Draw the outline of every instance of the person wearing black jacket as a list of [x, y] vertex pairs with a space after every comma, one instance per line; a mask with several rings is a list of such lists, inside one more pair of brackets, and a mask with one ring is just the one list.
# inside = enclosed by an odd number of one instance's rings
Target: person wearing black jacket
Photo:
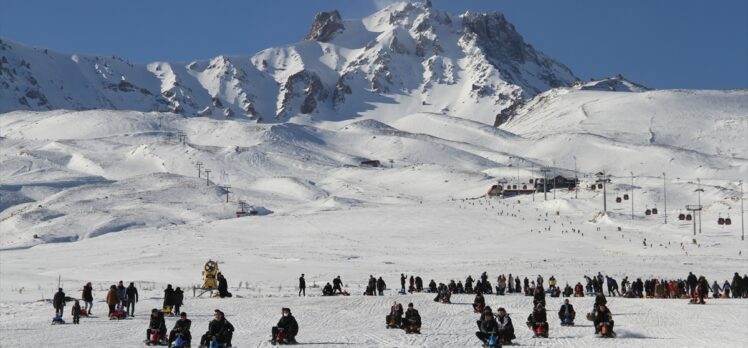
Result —
[[92, 286], [90, 282], [89, 282], [83, 287], [82, 294], [82, 299], [84, 302], [84, 308], [86, 311], [88, 315], [92, 315], [91, 311], [92, 309], [93, 298], [92, 293]]
[[477, 338], [479, 338], [486, 345], [490, 336], [494, 335], [498, 336], [499, 329], [499, 325], [490, 310], [485, 310], [483, 316], [483, 320], [480, 321], [480, 330], [475, 333]]
[[404, 322], [402, 326], [406, 333], [420, 333], [421, 325], [421, 318], [419, 313], [414, 307], [413, 303], [409, 303], [408, 308], [405, 313]]
[[400, 292], [403, 293], [407, 292], [406, 291], [406, 287], [405, 286], [407, 277], [402, 273], [401, 274], [400, 280], [401, 284], [401, 288]]
[[423, 290], [423, 281], [421, 277], [420, 276], [416, 276], [415, 281], [416, 287], [416, 291], [418, 292], [422, 292]]
[[62, 288], [58, 288], [58, 292], [54, 294], [53, 301], [53, 306], [55, 310], [55, 316], [61, 318], [62, 318], [65, 304], [65, 293], [64, 293]]
[[184, 300], [183, 292], [180, 287], [177, 287], [174, 291], [174, 311], [171, 313], [174, 315], [178, 315], [180, 312], [180, 308], [183, 304], [183, 298]]
[[485, 304], [485, 299], [481, 291], [477, 291], [474, 300], [473, 304], [474, 312], [477, 313], [482, 313], [484, 309], [486, 302]]
[[[271, 341], [273, 344], [280, 343], [289, 343], [293, 344], [296, 343], [295, 337], [298, 333], [299, 329], [298, 324], [296, 320], [292, 314], [289, 308], [282, 308], [282, 316], [276, 326], [272, 327], [272, 337]], [[280, 332], [282, 335], [282, 341], [278, 341]]]
[[149, 325], [146, 334], [146, 343], [159, 343], [151, 341], [151, 336], [154, 331], [158, 331], [159, 335], [159, 341], [166, 340], [166, 336], [167, 330], [164, 318], [163, 313], [157, 309], [152, 309]]
[[134, 281], [133, 283], [132, 281], [126, 289], [127, 309], [127, 314], [128, 312], [131, 317], [134, 317], [134, 313], [135, 303], [139, 301], [139, 297], [137, 289], [134, 285]]
[[191, 340], [191, 335], [190, 331], [191, 325], [191, 320], [187, 319], [187, 314], [184, 312], [180, 312], [180, 319], [177, 320], [173, 328], [169, 334], [169, 343], [174, 342], [178, 336], [181, 336], [185, 343], [189, 344]]
[[302, 273], [299, 279], [299, 292], [298, 296], [302, 296], [302, 292], [305, 297], [305, 291], [306, 285], [304, 275]]
[[570, 304], [568, 299], [566, 299], [563, 304], [560, 308], [558, 314], [559, 318], [563, 325], [572, 325], [576, 314], [572, 304]]
[[218, 289], [220, 298], [232, 297], [232, 295], [228, 290], [228, 283], [226, 278], [219, 272], [217, 275], [218, 285]]
[[323, 288], [322, 292], [323, 296], [333, 296], [334, 294], [333, 288], [331, 284], [328, 282]]
[[544, 337], [548, 337], [549, 329], [546, 310], [542, 304], [538, 304], [534, 309], [532, 313], [528, 317], [527, 322], [527, 326], [534, 332], [536, 332], [536, 328], [539, 324], [543, 327]]
[[167, 286], [164, 292], [163, 308], [166, 309], [166, 308], [173, 309], [174, 305], [174, 289], [173, 289], [171, 284], [167, 284]]
[[376, 282], [376, 289], [379, 296], [383, 296], [383, 293], [386, 288], [386, 284], [380, 275]]
[[600, 323], [609, 323], [610, 332], [613, 332], [614, 321], [612, 319], [612, 315], [610, 311], [605, 304], [602, 304], [597, 307], [597, 313], [594, 322], [595, 330], [595, 334], [598, 334], [600, 331]]
[[516, 338], [512, 321], [506, 311], [503, 307], [499, 307], [497, 311], [498, 317], [497, 315], [498, 331], [498, 337], [501, 343], [507, 345], [511, 345], [511, 341]]
[[[336, 291], [340, 293], [342, 293], [342, 281], [339, 275], [333, 280], [333, 289], [334, 293]], [[372, 279], [374, 279], [373, 276], [370, 275], [369, 285], [371, 286], [372, 284]], [[372, 289], [374, 288], [373, 286]]]
[[201, 346], [208, 347], [214, 337], [218, 343], [226, 346], [227, 347], [231, 347], [231, 340], [233, 335], [234, 329], [233, 325], [229, 321], [225, 319], [224, 313], [216, 308], [214, 315], [214, 319], [209, 324], [208, 331], [201, 337]]
[[689, 288], [689, 294], [690, 294], [692, 298], [696, 290], [697, 284], [698, 281], [696, 276], [691, 272], [690, 271], [687, 277], [686, 282]]

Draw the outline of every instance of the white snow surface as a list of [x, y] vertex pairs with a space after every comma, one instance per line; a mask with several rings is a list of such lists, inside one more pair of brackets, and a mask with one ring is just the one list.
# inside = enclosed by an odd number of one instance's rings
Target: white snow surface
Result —
[[[264, 346], [281, 306], [291, 307], [301, 325], [299, 340], [312, 346], [431, 347], [478, 346], [470, 296], [457, 296], [453, 305], [437, 305], [427, 294], [365, 298], [360, 295], [369, 274], [382, 275], [390, 287], [397, 287], [400, 272], [444, 282], [488, 271], [493, 283], [500, 272], [529, 277], [554, 275], [562, 286], [599, 271], [612, 276], [681, 278], [691, 271], [722, 283], [735, 272], [747, 273], [746, 241], [740, 241], [739, 179], [746, 180], [747, 91], [688, 91], [604, 92], [569, 88], [538, 95], [500, 129], [478, 122], [437, 113], [381, 114], [371, 118], [322, 122], [301, 116], [280, 124], [184, 117], [176, 114], [110, 110], [29, 112], [17, 111], [0, 115], [0, 248], [0, 328], [4, 345], [72, 347], [93, 342], [113, 342], [125, 346], [140, 346], [147, 325], [146, 310], [158, 306], [166, 283], [190, 289], [201, 282], [200, 268], [207, 259], [217, 259], [236, 297], [228, 300], [193, 299], [188, 289], [185, 308], [193, 320], [193, 335], [202, 333], [214, 308], [222, 308], [237, 328], [236, 346]], [[553, 312], [561, 302], [549, 299], [551, 339], [533, 339], [522, 324], [530, 310], [530, 299], [522, 296], [487, 297], [491, 307], [505, 306], [515, 321], [519, 346], [741, 347], [748, 339], [748, 304], [743, 300], [710, 300], [706, 306], [689, 306], [682, 300], [610, 299], [619, 334], [618, 339], [601, 342], [583, 317], [574, 328], [560, 328]], [[551, 174], [573, 175], [575, 155], [583, 189], [577, 195], [565, 190], [505, 200], [480, 198], [498, 180], [526, 182], [542, 166], [551, 167]], [[77, 297], [83, 283], [94, 282], [97, 318], [84, 318], [81, 325], [49, 326], [52, 310], [48, 302], [56, 288], [59, 275], [69, 296]], [[103, 317], [105, 288], [119, 280], [137, 282], [142, 298], [134, 320], [112, 322]], [[384, 328], [383, 317], [393, 301], [414, 302], [424, 318], [423, 334], [415, 337]], [[307, 299], [295, 296], [296, 278], [306, 272], [308, 284], [320, 286], [340, 274], [352, 297], [321, 298], [319, 288], [309, 287]], [[676, 220], [686, 204], [696, 204], [697, 177], [704, 191], [702, 232], [694, 237], [691, 222]], [[602, 192], [586, 189], [602, 169], [613, 176], [608, 189], [608, 216], [601, 215]], [[257, 216], [234, 218], [239, 198], [261, 213]], [[629, 171], [635, 171], [633, 220], [629, 201], [614, 202], [631, 189]], [[359, 162], [368, 159], [381, 160], [383, 168], [360, 168]], [[589, 310], [591, 299], [572, 299], [581, 314]], [[197, 176], [196, 162], [211, 170], [210, 182]], [[668, 224], [664, 224], [663, 170], [666, 174]], [[717, 226], [717, 217], [732, 217], [731, 226]], [[645, 208], [659, 207], [659, 215], [644, 216]], [[231, 185], [228, 204], [221, 185]], [[187, 136], [183, 144], [175, 137], [180, 131]]]

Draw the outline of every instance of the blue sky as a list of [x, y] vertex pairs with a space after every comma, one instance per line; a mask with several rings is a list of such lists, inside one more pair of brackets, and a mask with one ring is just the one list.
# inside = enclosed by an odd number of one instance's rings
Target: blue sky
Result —
[[[570, 67], [579, 78], [601, 77], [621, 73], [631, 80], [656, 88], [748, 88], [748, 0], [701, 1], [689, 0], [549, 0], [456, 1], [433, 0], [434, 6], [456, 14], [467, 11], [502, 11], [529, 43]], [[339, 9], [344, 18], [362, 18], [390, 0], [275, 0], [269, 1], [127, 0], [117, 1], [93, 0], [0, 0], [0, 36], [33, 46], [50, 48], [58, 51], [118, 56], [140, 63], [158, 60], [187, 61], [212, 57], [220, 54], [250, 55], [262, 49], [298, 41], [306, 34], [313, 16], [317, 11]]]

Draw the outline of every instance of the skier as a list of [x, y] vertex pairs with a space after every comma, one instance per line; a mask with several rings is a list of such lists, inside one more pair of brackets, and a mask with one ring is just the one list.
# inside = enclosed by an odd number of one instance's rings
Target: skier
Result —
[[527, 326], [533, 331], [536, 337], [543, 337], [547, 338], [549, 333], [548, 331], [549, 327], [547, 321], [547, 314], [543, 304], [538, 304], [534, 309], [532, 313], [528, 317], [527, 322]]
[[89, 282], [83, 287], [82, 294], [82, 299], [84, 302], [84, 308], [86, 311], [87, 315], [92, 315], [92, 311], [91, 313], [93, 300], [92, 291], [92, 286], [90, 282]]
[[386, 317], [386, 328], [399, 328], [401, 327], [403, 312], [403, 308], [401, 304], [394, 302], [390, 309], [390, 313]]
[[135, 303], [139, 301], [139, 297], [137, 289], [132, 281], [126, 289], [126, 295], [127, 311], [131, 317], [134, 317], [134, 313]]
[[324, 287], [322, 292], [323, 294], [323, 296], [332, 296], [334, 295], [334, 291], [332, 285], [328, 282]]
[[[160, 344], [166, 340], [166, 336], [167, 330], [164, 318], [163, 312], [159, 311], [160, 310], [153, 308], [151, 314], [150, 319], [149, 326], [146, 332], [146, 339], [145, 341], [147, 345], [153, 345]], [[159, 334], [154, 341], [153, 333], [156, 332]]]
[[475, 298], [473, 304], [474, 312], [477, 313], [482, 313], [484, 309], [485, 305], [485, 299], [483, 295], [479, 290], [478, 292], [476, 292]]
[[296, 342], [295, 338], [298, 333], [299, 329], [298, 323], [292, 314], [290, 308], [282, 308], [282, 316], [276, 325], [271, 329], [272, 337], [271, 344], [295, 344]]
[[[333, 280], [333, 289], [334, 293], [336, 290], [338, 293], [342, 293], [342, 281], [339, 275]], [[372, 283], [373, 276], [370, 275], [369, 285], [371, 286], [371, 281]]]
[[514, 332], [514, 328], [511, 319], [503, 307], [499, 307], [497, 311], [497, 322], [499, 327], [497, 332], [500, 343], [506, 345], [511, 345], [511, 341], [516, 338]]
[[[476, 337], [480, 339], [483, 342], [484, 346], [489, 346], [489, 340], [493, 335], [497, 343], [498, 341], [498, 334], [499, 326], [491, 311], [487, 309], [484, 311], [482, 320], [480, 322], [480, 331], [476, 331]], [[495, 342], [492, 346], [496, 346]]]
[[117, 289], [116, 285], [111, 285], [109, 290], [107, 293], [106, 298], [106, 302], [109, 308], [109, 311], [108, 316], [112, 317], [111, 316], [114, 311], [115, 311], [115, 307], [119, 304], [120, 304], [119, 298], [117, 295]]
[[231, 340], [233, 335], [234, 329], [233, 325], [229, 321], [225, 319], [224, 313], [217, 309], [214, 312], [214, 319], [209, 324], [208, 330], [202, 337], [200, 347], [207, 348], [214, 339], [218, 344], [222, 344], [226, 347], [231, 347]]
[[79, 324], [81, 308], [79, 301], [80, 300], [75, 300], [74, 304], [72, 307], [71, 314], [73, 318], [73, 324]]
[[163, 307], [164, 311], [168, 311], [168, 313], [172, 313], [173, 308], [175, 303], [174, 293], [174, 289], [173, 289], [171, 284], [167, 284], [167, 286], [164, 292]]
[[183, 304], [183, 298], [184, 300], [183, 292], [180, 287], [177, 287], [174, 291], [174, 309], [171, 314], [172, 315], [176, 315], [180, 313], [180, 308]]
[[227, 280], [220, 271], [217, 275], [218, 285], [219, 297], [221, 298], [232, 297], [232, 295], [228, 290], [228, 284]]
[[383, 293], [386, 288], [386, 284], [380, 275], [376, 282], [376, 286], [377, 292], [379, 296], [383, 296], [384, 295]]
[[301, 296], [303, 292], [304, 297], [305, 295], [305, 290], [306, 286], [305, 281], [304, 274], [301, 274], [300, 278], [299, 279], [299, 292], [298, 296]]
[[191, 320], [187, 319], [187, 312], [180, 312], [180, 319], [177, 320], [173, 328], [169, 334], [169, 343], [174, 342], [180, 336], [185, 346], [189, 346], [191, 339], [191, 335], [190, 331], [191, 325]]
[[63, 316], [63, 312], [65, 304], [65, 293], [64, 293], [62, 288], [58, 288], [58, 292], [55, 293], [52, 303], [55, 310], [55, 317], [57, 317], [61, 319]]
[[559, 310], [558, 315], [561, 321], [561, 325], [567, 326], [573, 326], [576, 313], [573, 307], [570, 303], [568, 299], [566, 299], [563, 304]]

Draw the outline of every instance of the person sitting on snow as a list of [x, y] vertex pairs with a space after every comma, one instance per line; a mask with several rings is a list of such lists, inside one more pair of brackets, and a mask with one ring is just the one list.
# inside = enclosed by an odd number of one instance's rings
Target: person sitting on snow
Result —
[[612, 315], [610, 311], [605, 304], [602, 304], [597, 307], [597, 311], [594, 322], [595, 330], [595, 334], [599, 334], [601, 329], [600, 326], [601, 323], [609, 323], [609, 328], [612, 333], [613, 331], [614, 322], [612, 319]]
[[328, 282], [323, 288], [322, 292], [323, 296], [333, 296], [333, 289], [332, 285]]
[[[151, 314], [150, 319], [149, 326], [146, 333], [146, 342], [149, 344], [157, 344], [161, 342], [166, 340], [166, 336], [167, 330], [164, 318], [163, 312], [159, 311], [160, 310], [153, 308]], [[158, 340], [154, 341], [152, 337], [153, 332], [158, 332]]]
[[527, 322], [527, 326], [534, 332], [536, 332], [538, 326], [542, 326], [544, 332], [547, 337], [549, 327], [547, 320], [547, 314], [543, 304], [539, 303], [534, 309], [532, 313], [528, 317]]
[[396, 302], [391, 306], [390, 313], [386, 317], [386, 322], [387, 328], [399, 328], [401, 327], [403, 312], [403, 308], [401, 304]]
[[475, 297], [473, 304], [474, 312], [477, 313], [482, 313], [485, 306], [485, 299], [481, 291], [477, 291]]
[[187, 312], [180, 312], [180, 318], [176, 321], [174, 326], [169, 335], [169, 343], [174, 342], [177, 338], [181, 336], [182, 341], [187, 345], [189, 345], [191, 338], [190, 328], [191, 326], [191, 320], [187, 319]]
[[201, 337], [201, 345], [206, 347], [215, 339], [217, 343], [222, 344], [227, 347], [231, 347], [231, 340], [233, 335], [234, 329], [233, 325], [226, 319], [224, 313], [216, 308], [214, 315], [214, 319], [209, 324], [208, 331]]
[[409, 303], [408, 308], [405, 313], [404, 323], [403, 321], [402, 328], [408, 333], [420, 333], [421, 325], [421, 318], [419, 313], [414, 307], [413, 303]]
[[498, 336], [499, 326], [491, 311], [487, 309], [483, 313], [483, 318], [479, 322], [480, 326], [479, 327], [480, 331], [475, 332], [477, 338], [479, 338], [483, 343], [487, 345], [489, 337], [494, 336]]
[[506, 311], [503, 307], [499, 307], [497, 313], [497, 322], [499, 327], [497, 332], [499, 340], [502, 344], [507, 345], [511, 345], [511, 341], [516, 338], [512, 321]]
[[559, 318], [563, 325], [569, 325], [573, 323], [576, 314], [572, 304], [566, 299], [563, 304], [560, 308], [558, 314]]
[[272, 338], [271, 342], [274, 344], [278, 343], [295, 344], [296, 342], [295, 338], [298, 333], [299, 329], [298, 323], [292, 314], [290, 308], [282, 308], [282, 316], [277, 325], [272, 328]]

